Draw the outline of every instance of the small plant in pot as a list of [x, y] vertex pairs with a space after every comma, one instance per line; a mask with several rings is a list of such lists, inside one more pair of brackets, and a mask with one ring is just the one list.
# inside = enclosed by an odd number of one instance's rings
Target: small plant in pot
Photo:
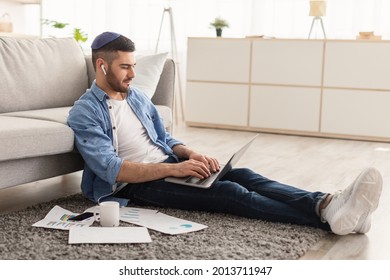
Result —
[[[44, 25], [57, 29], [64, 29], [70, 24], [52, 20], [44, 19], [42, 19], [42, 25]], [[86, 42], [86, 41], [88, 38], [88, 34], [84, 32], [79, 28], [73, 28], [73, 30], [72, 34], [74, 38], [77, 42]]]
[[226, 20], [219, 17], [216, 17], [213, 22], [210, 23], [210, 26], [214, 28], [215, 28], [217, 37], [221, 37], [222, 36], [222, 32], [223, 28], [225, 28], [229, 27], [229, 23]]

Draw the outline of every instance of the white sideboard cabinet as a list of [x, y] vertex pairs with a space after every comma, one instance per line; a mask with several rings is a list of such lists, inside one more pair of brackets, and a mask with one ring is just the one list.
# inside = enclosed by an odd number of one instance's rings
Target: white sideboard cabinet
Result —
[[319, 40], [260, 39], [248, 38], [239, 39], [221, 38], [189, 38], [187, 60], [186, 121], [189, 126], [198, 126], [316, 136], [382, 141], [390, 142], [390, 127], [387, 123], [390, 117], [390, 41]]
[[321, 132], [328, 134], [342, 134], [346, 136], [362, 136], [374, 139], [379, 138], [385, 138], [390, 141], [390, 126], [388, 122], [390, 118], [390, 41], [330, 41], [326, 43], [326, 52], [324, 64], [324, 75], [322, 105], [322, 113]]
[[186, 102], [186, 119], [194, 123], [244, 127], [247, 126], [249, 94], [250, 66], [251, 40], [239, 39], [209, 40], [210, 39], [194, 39], [188, 44], [187, 69]]

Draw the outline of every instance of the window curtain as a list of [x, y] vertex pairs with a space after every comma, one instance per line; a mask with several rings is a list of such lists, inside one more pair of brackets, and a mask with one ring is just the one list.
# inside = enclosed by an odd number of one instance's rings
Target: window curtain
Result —
[[[72, 32], [72, 28], [79, 28], [89, 35], [89, 39], [84, 45], [88, 47], [95, 36], [103, 31], [110, 30], [129, 36], [137, 45], [138, 50], [151, 51], [155, 50], [158, 34], [161, 26], [161, 36], [159, 42], [159, 50], [170, 49], [170, 36], [169, 15], [165, 13], [163, 22], [161, 22], [164, 12], [164, 8], [172, 7], [173, 20], [177, 46], [179, 51], [185, 50], [187, 37], [215, 37], [215, 31], [209, 27], [212, 20], [216, 17], [221, 17], [227, 20], [231, 26], [223, 31], [223, 37], [244, 37], [250, 35], [263, 35], [280, 38], [307, 38], [309, 32], [312, 19], [309, 15], [309, 0], [164, 0], [42, 0], [42, 18], [70, 23], [64, 30], [56, 30], [47, 26], [43, 26], [42, 31], [43, 36], [69, 36]], [[327, 0], [327, 14], [323, 19], [328, 39], [354, 39], [359, 31], [372, 31], [386, 39], [390, 38], [390, 0]], [[322, 33], [316, 32], [319, 38]]]

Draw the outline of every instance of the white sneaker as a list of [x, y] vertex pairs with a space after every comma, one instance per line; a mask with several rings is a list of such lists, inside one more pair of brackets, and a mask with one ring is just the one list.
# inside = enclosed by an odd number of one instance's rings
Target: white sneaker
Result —
[[382, 178], [379, 172], [377, 172], [377, 176], [376, 180], [378, 185], [378, 198], [375, 200], [371, 201], [372, 205], [372, 207], [368, 210], [360, 217], [358, 222], [354, 230], [354, 232], [363, 234], [368, 232], [370, 230], [371, 226], [371, 216], [372, 212], [376, 210], [378, 206], [379, 202], [379, 198], [381, 193], [382, 187]]
[[374, 168], [366, 168], [355, 180], [350, 186], [343, 191], [335, 194], [327, 207], [321, 211], [322, 219], [328, 222], [333, 233], [340, 235], [345, 235], [354, 232], [361, 233], [365, 233], [371, 228], [371, 213], [378, 207], [379, 199], [382, 189], [382, 177], [378, 170]]

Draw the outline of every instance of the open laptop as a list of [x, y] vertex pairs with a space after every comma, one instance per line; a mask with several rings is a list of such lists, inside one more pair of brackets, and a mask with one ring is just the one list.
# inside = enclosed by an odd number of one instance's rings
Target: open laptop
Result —
[[232, 156], [226, 164], [220, 164], [220, 170], [214, 173], [212, 173], [210, 177], [204, 179], [200, 179], [193, 176], [181, 177], [182, 178], [174, 177], [169, 177], [165, 178], [165, 181], [178, 184], [195, 187], [202, 188], [209, 188], [215, 183], [223, 177], [226, 173], [232, 169], [256, 138], [258, 134], [254, 137], [246, 144], [235, 153]]

